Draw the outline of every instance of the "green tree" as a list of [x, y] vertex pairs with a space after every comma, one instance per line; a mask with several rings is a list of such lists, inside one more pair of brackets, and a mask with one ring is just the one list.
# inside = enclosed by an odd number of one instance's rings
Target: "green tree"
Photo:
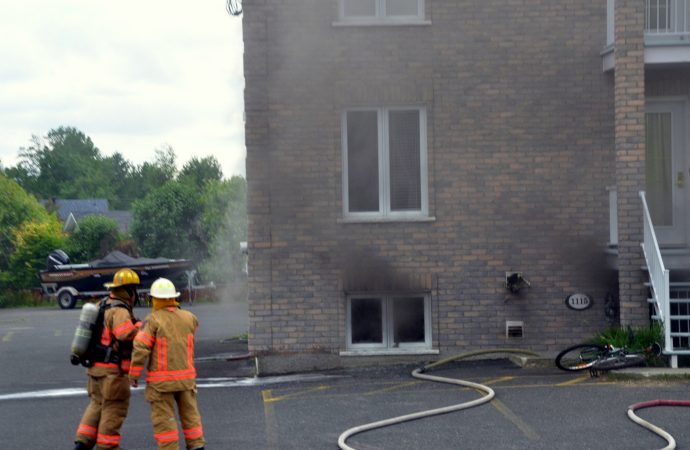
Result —
[[174, 150], [169, 145], [160, 149], [155, 150], [155, 157], [153, 162], [146, 162], [134, 169], [131, 182], [136, 194], [133, 198], [142, 199], [150, 193], [175, 178], [176, 172], [176, 165], [175, 167], [176, 156]]
[[15, 245], [14, 232], [26, 222], [34, 221], [39, 222], [44, 222], [49, 220], [49, 215], [45, 208], [36, 200], [36, 198], [29, 194], [16, 183], [3, 174], [0, 174], [0, 208], [0, 270], [7, 270], [10, 255], [14, 252]]
[[152, 191], [144, 198], [135, 202], [133, 206], [133, 220], [131, 232], [143, 255], [149, 257], [156, 257], [161, 256], [175, 258], [186, 258], [198, 261], [206, 256], [207, 250], [200, 221], [200, 196], [198, 190], [187, 184], [174, 181], [170, 181], [162, 186]]
[[215, 181], [218, 182], [222, 180], [223, 176], [221, 165], [214, 156], [209, 156], [202, 158], [194, 157], [185, 164], [178, 175], [178, 181], [182, 182], [189, 183], [201, 189], [209, 182]]
[[121, 153], [115, 152], [113, 155], [103, 158], [101, 162], [104, 175], [103, 183], [107, 183], [112, 191], [108, 199], [110, 209], [121, 210], [128, 210], [134, 200], [142, 197], [133, 181], [136, 176], [136, 169], [132, 163], [125, 159]]
[[90, 138], [80, 131], [72, 127], [61, 127], [49, 131], [44, 141], [34, 136], [32, 145], [20, 151], [20, 159], [19, 170], [16, 174], [21, 182], [22, 177], [28, 178], [24, 184], [26, 188], [43, 198], [57, 197], [64, 198], [113, 198], [112, 189], [106, 181], [107, 177], [99, 149], [95, 146]]
[[246, 187], [246, 182], [243, 177], [235, 176], [229, 180], [210, 182], [206, 184], [202, 200], [203, 207], [202, 220], [205, 235], [209, 239], [208, 243], [209, 255], [200, 266], [200, 271], [205, 279], [216, 281], [227, 280], [235, 280], [242, 277], [245, 259], [240, 250], [240, 242], [247, 240]]
[[59, 221], [55, 216], [50, 216], [44, 221], [27, 221], [14, 230], [14, 239], [15, 243], [14, 250], [10, 257], [7, 270], [0, 274], [3, 284], [14, 289], [28, 289], [41, 286], [38, 276], [39, 271], [45, 268], [46, 258], [51, 251], [64, 246], [64, 238]]
[[66, 249], [72, 261], [79, 262], [87, 261], [99, 258], [104, 256], [115, 248], [120, 240], [120, 238], [117, 221], [104, 216], [90, 215], [79, 220], [78, 229], [67, 238]]
[[[20, 148], [19, 154], [20, 160], [16, 166], [3, 169], [4, 173], [28, 191], [40, 198], [106, 198], [112, 209], [130, 209], [133, 201], [145, 197], [148, 193], [175, 178], [177, 172], [175, 151], [168, 144], [156, 150], [154, 160], [137, 166], [125, 159], [121, 153], [117, 152], [110, 156], [103, 156], [90, 138], [76, 128], [63, 126], [55, 129], [51, 129], [44, 138], [33, 135], [29, 146]], [[202, 162], [207, 163], [205, 157]]]

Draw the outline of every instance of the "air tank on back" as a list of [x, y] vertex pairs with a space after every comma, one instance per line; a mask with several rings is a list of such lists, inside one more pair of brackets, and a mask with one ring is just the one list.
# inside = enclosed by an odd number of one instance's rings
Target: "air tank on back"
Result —
[[93, 329], [97, 319], [99, 310], [98, 306], [92, 303], [85, 303], [82, 308], [79, 320], [79, 323], [75, 331], [71, 346], [71, 353], [70, 360], [73, 365], [78, 365], [83, 357], [86, 355], [93, 332]]

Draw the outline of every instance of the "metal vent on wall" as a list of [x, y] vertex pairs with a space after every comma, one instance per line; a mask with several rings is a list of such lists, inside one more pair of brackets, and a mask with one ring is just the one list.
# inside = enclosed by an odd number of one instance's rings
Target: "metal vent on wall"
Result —
[[506, 321], [506, 338], [522, 338], [524, 329], [524, 321]]

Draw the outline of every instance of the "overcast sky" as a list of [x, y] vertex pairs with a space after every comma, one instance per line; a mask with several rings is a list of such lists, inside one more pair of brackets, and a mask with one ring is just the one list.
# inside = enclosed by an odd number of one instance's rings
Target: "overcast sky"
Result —
[[155, 150], [169, 144], [177, 154], [179, 168], [192, 157], [215, 156], [221, 163], [225, 177], [245, 173], [244, 156], [243, 91], [241, 19], [226, 14], [224, 0], [0, 0], [0, 160], [5, 167], [16, 165], [18, 149], [30, 145], [32, 135], [45, 136], [49, 130], [62, 126], [75, 127], [90, 137], [105, 156], [117, 151], [136, 164], [153, 159]]

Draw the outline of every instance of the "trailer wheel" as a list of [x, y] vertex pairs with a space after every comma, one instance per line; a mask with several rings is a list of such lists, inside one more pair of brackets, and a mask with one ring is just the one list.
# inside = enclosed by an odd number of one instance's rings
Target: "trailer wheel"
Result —
[[69, 291], [65, 290], [58, 294], [57, 298], [57, 302], [61, 309], [74, 309], [77, 300]]

